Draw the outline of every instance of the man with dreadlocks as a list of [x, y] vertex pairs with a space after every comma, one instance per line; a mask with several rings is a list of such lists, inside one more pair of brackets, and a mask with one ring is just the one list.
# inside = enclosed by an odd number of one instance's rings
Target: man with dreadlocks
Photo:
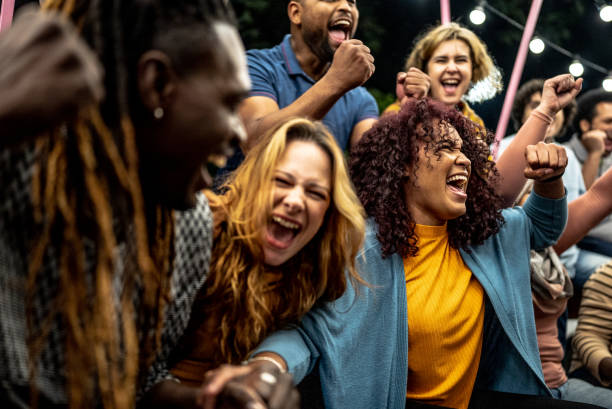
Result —
[[[211, 155], [229, 155], [231, 141], [245, 137], [236, 107], [250, 89], [244, 53], [229, 7], [223, 0], [48, 0], [43, 7], [48, 15], [29, 14], [0, 36], [0, 84], [4, 93], [0, 107], [0, 342], [0, 407], [133, 408], [139, 399], [142, 407], [212, 407], [211, 392], [222, 388], [209, 384], [192, 389], [173, 381], [165, 364], [187, 325], [193, 298], [206, 276], [210, 255], [212, 222], [207, 202], [199, 192], [211, 182], [204, 165]], [[245, 367], [244, 376], [227, 384], [215, 402], [233, 407], [255, 407], [294, 408], [297, 400], [289, 377], [279, 373], [273, 364]], [[69, 18], [95, 53], [89, 52], [65, 19], [48, 14], [58, 12]], [[105, 100], [101, 105], [101, 74], [93, 53], [103, 65]]]

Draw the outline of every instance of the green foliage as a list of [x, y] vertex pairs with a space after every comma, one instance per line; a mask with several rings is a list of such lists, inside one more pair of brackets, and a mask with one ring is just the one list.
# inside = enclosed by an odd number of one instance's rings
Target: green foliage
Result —
[[368, 91], [373, 95], [378, 105], [379, 111], [381, 114], [384, 110], [386, 108], [397, 100], [395, 94], [390, 93], [382, 91], [376, 88], [368, 88]]

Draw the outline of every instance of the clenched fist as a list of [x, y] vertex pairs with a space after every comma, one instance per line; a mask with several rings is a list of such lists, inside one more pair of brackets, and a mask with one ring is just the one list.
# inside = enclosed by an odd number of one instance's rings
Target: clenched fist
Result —
[[526, 147], [525, 154], [527, 165], [524, 171], [525, 178], [532, 179], [536, 182], [545, 182], [554, 180], [560, 178], [564, 172], [568, 161], [566, 152], [564, 147], [554, 144], [548, 144], [540, 141], [537, 145], [530, 145]]
[[364, 84], [372, 75], [375, 69], [374, 62], [374, 57], [370, 54], [370, 49], [359, 40], [351, 39], [342, 42], [335, 52], [332, 63], [326, 75], [340, 90], [344, 93]]

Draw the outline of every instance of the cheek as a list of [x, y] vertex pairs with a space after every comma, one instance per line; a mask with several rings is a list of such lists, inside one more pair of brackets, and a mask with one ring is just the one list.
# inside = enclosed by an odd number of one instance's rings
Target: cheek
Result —
[[329, 203], [320, 203], [311, 207], [312, 211], [310, 216], [315, 232], [319, 230], [324, 222], [326, 213], [329, 207]]

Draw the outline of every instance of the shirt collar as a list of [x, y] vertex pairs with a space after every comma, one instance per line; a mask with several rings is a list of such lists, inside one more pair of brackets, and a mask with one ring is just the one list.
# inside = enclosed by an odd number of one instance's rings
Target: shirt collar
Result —
[[303, 70], [299, 63], [293, 50], [291, 46], [291, 34], [287, 34], [284, 38], [281, 44], [281, 48], [285, 62], [287, 66], [287, 69], [290, 75], [302, 75], [310, 79], [314, 83]]
[[569, 143], [570, 146], [573, 150], [578, 160], [582, 163], [587, 159], [588, 155], [588, 153], [580, 140], [580, 135], [576, 132], [572, 137]]

